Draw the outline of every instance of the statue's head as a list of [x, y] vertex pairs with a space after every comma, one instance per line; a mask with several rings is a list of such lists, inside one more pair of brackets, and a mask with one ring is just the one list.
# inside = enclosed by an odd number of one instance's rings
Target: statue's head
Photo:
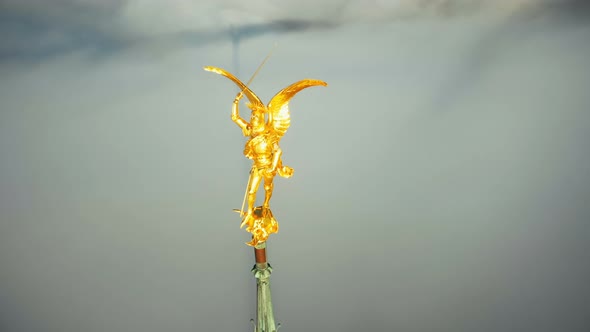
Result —
[[252, 110], [250, 123], [254, 132], [257, 133], [264, 131], [265, 127], [265, 113], [266, 109], [263, 107], [261, 107], [250, 103], [246, 105]]

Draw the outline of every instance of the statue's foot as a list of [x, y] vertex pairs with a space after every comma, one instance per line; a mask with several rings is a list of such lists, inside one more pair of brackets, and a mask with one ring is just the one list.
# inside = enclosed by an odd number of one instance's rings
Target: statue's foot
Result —
[[261, 206], [260, 205], [257, 209], [258, 214], [259, 213], [261, 217], [265, 217], [268, 216], [269, 212], [271, 215], [272, 213], [270, 209], [269, 204], [265, 204]]

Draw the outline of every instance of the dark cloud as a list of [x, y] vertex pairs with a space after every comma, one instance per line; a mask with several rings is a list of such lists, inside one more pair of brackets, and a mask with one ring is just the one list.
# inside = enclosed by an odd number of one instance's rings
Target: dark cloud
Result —
[[0, 37], [2, 41], [0, 45], [0, 60], [40, 60], [57, 55], [60, 55], [75, 51], [88, 51], [95, 55], [106, 54], [121, 49], [128, 45], [128, 41], [103, 32], [91, 26], [66, 25], [45, 21], [38, 21], [33, 17], [29, 16], [11, 15], [1, 14], [0, 19]]
[[122, 3], [116, 1], [94, 2], [67, 0], [49, 2], [37, 1], [5, 1], [0, 4], [0, 34], [2, 42], [0, 44], [0, 59], [7, 60], [38, 60], [75, 51], [89, 51], [94, 54], [104, 54], [120, 49], [129, 42], [122, 34], [114, 34], [109, 30]]
[[[145, 3], [134, 1], [91, 1], [73, 0], [45, 1], [28, 0], [24, 1], [5, 1], [0, 4], [0, 60], [40, 60], [47, 57], [78, 51], [83, 51], [90, 55], [99, 56], [137, 46], [153, 46], [185, 43], [190, 46], [198, 46], [223, 41], [248, 39], [271, 33], [287, 33], [308, 31], [314, 29], [329, 29], [353, 22], [380, 22], [430, 16], [449, 17], [464, 15], [487, 9], [494, 9], [498, 12], [509, 13], [523, 11], [553, 10], [563, 12], [567, 11], [580, 15], [589, 6], [583, 1], [484, 1], [441, 0], [388, 2], [384, 1], [330, 1], [320, 4], [285, 2], [279, 5], [266, 1], [252, 1], [247, 6], [237, 1], [203, 2], [197, 4], [179, 0], [166, 3]], [[191, 17], [184, 20], [175, 20], [174, 15], [189, 12]], [[161, 7], [167, 10], [157, 11]]]
[[178, 38], [186, 42], [190, 45], [199, 46], [217, 42], [227, 42], [228, 39], [243, 40], [253, 38], [272, 33], [293, 33], [316, 29], [327, 29], [332, 28], [336, 25], [326, 22], [314, 22], [299, 20], [278, 20], [272, 22], [256, 24], [250, 24], [238, 26], [229, 26], [225, 29], [218, 30], [192, 31], [188, 31], [179, 33], [175, 36], [168, 36], [165, 38]]
[[0, 35], [4, 41], [0, 45], [0, 60], [40, 60], [50, 57], [76, 51], [83, 51], [95, 56], [106, 55], [128, 48], [136, 46], [145, 46], [162, 44], [181, 43], [187, 46], [199, 47], [209, 44], [220, 42], [227, 42], [232, 39], [241, 41], [272, 33], [279, 34], [301, 32], [314, 29], [326, 29], [333, 28], [335, 24], [327, 22], [287, 19], [261, 23], [230, 26], [220, 29], [213, 29], [201, 30], [197, 29], [152, 36], [139, 35], [133, 36], [119, 34], [100, 29], [93, 25], [83, 25], [50, 20], [39, 20], [33, 15], [25, 15], [14, 13], [0, 14]]

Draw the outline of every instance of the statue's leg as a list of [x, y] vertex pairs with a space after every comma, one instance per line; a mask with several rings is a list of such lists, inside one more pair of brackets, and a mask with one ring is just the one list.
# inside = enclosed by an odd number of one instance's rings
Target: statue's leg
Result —
[[253, 214], [254, 210], [254, 206], [256, 198], [256, 193], [258, 188], [260, 184], [261, 178], [260, 172], [255, 168], [252, 171], [249, 185], [247, 189], [247, 195], [248, 205], [246, 214], [243, 219], [240, 227], [241, 229], [244, 225], [248, 225], [248, 227], [252, 227], [253, 223], [255, 219]]
[[268, 209], [269, 207], [269, 202], [271, 198], [273, 190], [273, 179], [274, 177], [270, 176], [272, 177], [264, 177], [264, 181], [265, 197], [263, 205], [264, 208]]
[[252, 176], [249, 188], [248, 189], [248, 198], [247, 196], [248, 204], [247, 215], [251, 215], [253, 212], [256, 198], [256, 194], [260, 184], [261, 180], [261, 175], [259, 170], [255, 168], [254, 168], [251, 175]]

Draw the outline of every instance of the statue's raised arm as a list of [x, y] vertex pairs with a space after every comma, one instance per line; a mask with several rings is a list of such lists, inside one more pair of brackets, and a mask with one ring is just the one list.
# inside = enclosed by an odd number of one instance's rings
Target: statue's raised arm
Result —
[[232, 121], [236, 123], [242, 130], [244, 136], [250, 136], [251, 134], [251, 124], [247, 122], [247, 121], [240, 117], [238, 108], [239, 106], [239, 102], [244, 93], [240, 92], [236, 97], [234, 100], [232, 107], [232, 111], [231, 116]]

